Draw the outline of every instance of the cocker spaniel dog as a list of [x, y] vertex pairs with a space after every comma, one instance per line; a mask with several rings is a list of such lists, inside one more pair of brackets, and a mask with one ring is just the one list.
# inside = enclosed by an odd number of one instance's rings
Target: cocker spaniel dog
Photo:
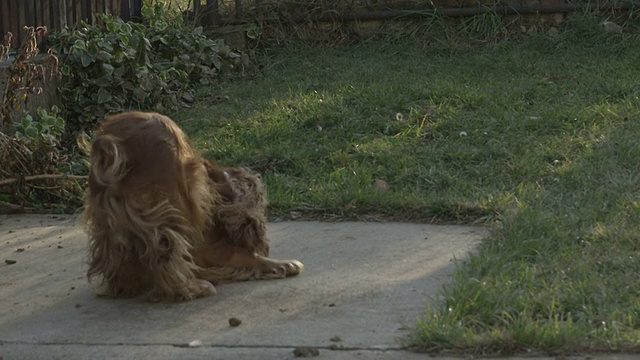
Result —
[[89, 267], [87, 275], [98, 295], [110, 297], [130, 297], [146, 294], [148, 300], [168, 302], [189, 300], [215, 293], [214, 284], [255, 279], [273, 279], [299, 275], [303, 268], [303, 264], [295, 260], [276, 260], [268, 257], [269, 249], [266, 234], [266, 193], [259, 176], [243, 168], [223, 168], [198, 156], [191, 148], [182, 130], [168, 117], [155, 113], [129, 112], [108, 117], [100, 127], [91, 145], [89, 185], [85, 195], [85, 207], [82, 218], [89, 237]]

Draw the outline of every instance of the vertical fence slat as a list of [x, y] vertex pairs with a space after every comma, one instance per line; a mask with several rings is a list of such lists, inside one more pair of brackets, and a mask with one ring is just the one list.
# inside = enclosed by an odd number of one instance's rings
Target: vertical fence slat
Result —
[[74, 13], [74, 20], [76, 23], [76, 27], [80, 27], [81, 25], [81, 21], [83, 20], [82, 11], [82, 2], [84, 1], [79, 0], [75, 0]]
[[52, 0], [36, 0], [36, 12], [37, 16], [36, 23], [37, 27], [39, 25], [46, 26], [51, 29], [56, 28], [56, 23], [51, 20], [52, 9], [50, 5]]
[[85, 15], [84, 17], [88, 19], [90, 23], [95, 23], [96, 21], [95, 13], [97, 12], [97, 2], [100, 0], [88, 0], [87, 3], [87, 7], [85, 10]]
[[67, 0], [58, 0], [57, 15], [59, 24], [59, 30], [63, 29], [68, 26], [67, 16], [66, 1]]
[[0, 2], [0, 14], [2, 14], [0, 17], [0, 22], [1, 20], [2, 24], [1, 28], [2, 32], [0, 36], [4, 37], [5, 33], [10, 31], [13, 32], [13, 28], [11, 25], [10, 18], [11, 10], [10, 3], [12, 2]]
[[54, 29], [59, 29], [60, 27], [59, 19], [58, 14], [58, 4], [60, 0], [39, 0], [42, 2], [46, 3], [48, 7], [48, 11], [46, 12], [46, 16], [43, 17], [43, 21], [45, 21], [45, 25], [49, 28]]
[[120, 17], [125, 21], [129, 21], [130, 19], [130, 5], [129, 0], [121, 0], [120, 7]]
[[13, 48], [17, 48], [21, 34], [20, 30], [17, 16], [18, 8], [17, 3], [13, 3], [13, 5], [11, 5], [12, 2], [7, 2], [10, 4], [9, 6], [10, 15], [8, 20], [9, 26], [13, 34]]
[[30, 11], [32, 12], [34, 18], [34, 22], [35, 26], [42, 25], [48, 26], [51, 24], [44, 24], [43, 21], [46, 17], [46, 13], [43, 11], [44, 7], [43, 4], [48, 0], [34, 0], [33, 3], [33, 7]]
[[142, 0], [131, 0], [132, 2], [132, 11], [133, 9], [131, 16], [133, 19], [137, 19], [141, 18], [141, 14], [142, 4], [143, 4]]
[[75, 21], [73, 17], [73, 0], [66, 0], [62, 3], [65, 7], [66, 17], [65, 15], [66, 26], [70, 28], [71, 30], [73, 24], [75, 24]]
[[22, 23], [26, 26], [35, 26], [34, 11], [34, 2], [37, 0], [25, 0], [24, 3], [24, 23]]
[[23, 28], [26, 24], [25, 3], [24, 1], [18, 1], [18, 13], [16, 18], [17, 22], [16, 26], [17, 34], [13, 34], [18, 37], [20, 41], [18, 42], [21, 44], [24, 38], [24, 33]]
[[74, 6], [77, 1], [73, 0], [69, 0], [66, 5], [67, 5], [66, 12], [67, 10], [67, 17], [68, 25], [70, 29], [78, 25], [77, 20], [75, 16], [75, 10]]

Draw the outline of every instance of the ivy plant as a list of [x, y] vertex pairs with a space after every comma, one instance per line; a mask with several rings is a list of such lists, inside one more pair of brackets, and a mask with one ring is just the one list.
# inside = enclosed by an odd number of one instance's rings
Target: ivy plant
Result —
[[37, 108], [35, 117], [29, 114], [27, 114], [14, 124], [16, 131], [16, 137], [28, 143], [44, 141], [51, 146], [56, 146], [60, 141], [65, 130], [65, 121], [60, 115], [60, 109], [54, 105], [49, 112], [41, 107]]
[[213, 40], [203, 35], [202, 28], [191, 28], [179, 22], [171, 22], [160, 6], [146, 7], [143, 23], [127, 22], [108, 15], [98, 15], [98, 25], [82, 24], [81, 30], [63, 30], [51, 37], [61, 57], [61, 70], [63, 77], [60, 91], [65, 103], [71, 130], [91, 129], [107, 114], [133, 109], [163, 111], [176, 108], [180, 103], [182, 96], [198, 84], [208, 84], [215, 80], [226, 62], [230, 62], [234, 55], [222, 40]]

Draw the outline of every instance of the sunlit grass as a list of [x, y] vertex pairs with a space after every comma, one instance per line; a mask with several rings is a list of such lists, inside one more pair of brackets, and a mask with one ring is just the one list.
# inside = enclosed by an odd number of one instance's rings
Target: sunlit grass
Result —
[[[561, 34], [510, 35], [513, 39], [479, 47], [456, 40], [453, 44], [419, 37], [378, 43], [374, 41], [342, 49], [303, 45], [269, 49], [258, 59], [266, 66], [263, 76], [237, 81], [226, 81], [200, 92], [198, 106], [175, 115], [203, 154], [225, 165], [246, 166], [262, 171], [269, 190], [271, 216], [281, 218], [370, 218], [418, 221], [490, 223], [493, 229], [478, 253], [456, 272], [453, 283], [443, 290], [442, 299], [421, 316], [409, 344], [416, 349], [429, 351], [450, 350], [479, 354], [506, 354], [531, 351], [559, 352], [636, 349], [640, 340], [640, 291], [637, 286], [640, 252], [637, 230], [640, 226], [640, 79], [639, 35], [604, 33], [591, 17], [573, 16]], [[389, 186], [385, 192], [375, 188], [375, 180], [384, 180]], [[489, 31], [493, 24], [490, 20], [477, 31]]]

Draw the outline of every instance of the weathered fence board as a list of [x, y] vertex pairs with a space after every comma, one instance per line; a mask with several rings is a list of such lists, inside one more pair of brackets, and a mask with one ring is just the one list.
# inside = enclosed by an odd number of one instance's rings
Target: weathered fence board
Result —
[[129, 20], [132, 6], [141, 6], [141, 1], [137, 0], [1, 0], [0, 5], [0, 38], [7, 32], [12, 32], [14, 35], [12, 44], [15, 49], [20, 44], [24, 34], [22, 28], [26, 26], [45, 26], [49, 29], [59, 29], [78, 26], [82, 20], [95, 23], [97, 13], [106, 13], [116, 15]]

